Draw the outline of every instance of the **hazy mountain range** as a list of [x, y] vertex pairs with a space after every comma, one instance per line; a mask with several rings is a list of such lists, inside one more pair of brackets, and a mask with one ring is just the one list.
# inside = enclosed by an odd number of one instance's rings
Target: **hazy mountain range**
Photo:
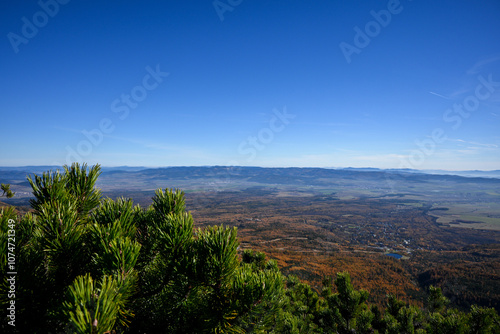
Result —
[[[384, 169], [365, 167], [367, 168], [359, 168], [349, 167], [345, 168], [341, 167], [331, 167], [327, 168], [305, 167], [298, 168], [292, 167], [286, 167], [282, 168], [278, 167], [261, 167], [215, 166], [203, 166], [199, 167], [195, 166], [169, 167], [119, 166], [114, 167], [102, 167], [103, 173], [108, 172], [118, 171], [135, 172], [147, 170], [155, 171], [164, 170], [170, 170], [172, 171], [181, 169], [184, 171], [205, 169], [209, 170], [211, 168], [231, 168], [236, 170], [251, 169], [270, 170], [274, 169], [303, 170], [320, 169], [342, 171], [371, 172], [398, 173], [426, 174], [441, 175], [454, 175], [466, 177], [475, 177], [500, 178], [500, 169], [487, 171], [479, 170], [473, 170], [453, 171], [434, 169], [435, 170], [399, 169]], [[0, 172], [15, 172], [40, 173], [51, 170], [62, 169], [62, 166], [20, 166], [10, 167], [0, 166]]]

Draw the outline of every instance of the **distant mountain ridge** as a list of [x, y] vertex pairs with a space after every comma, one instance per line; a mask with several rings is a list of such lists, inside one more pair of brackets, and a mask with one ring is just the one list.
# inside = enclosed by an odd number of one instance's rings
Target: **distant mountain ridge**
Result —
[[[27, 171], [31, 173], [35, 173], [44, 172], [52, 170], [62, 169], [62, 166], [48, 165], [41, 165], [39, 166], [11, 166], [13, 167], [5, 166], [0, 166], [0, 172], [7, 171]], [[116, 167], [101, 167], [103, 171], [111, 171], [115, 170], [128, 171], [137, 171], [147, 169], [151, 167], [119, 166]]]
[[[477, 170], [463, 171], [429, 170], [403, 169], [355, 168], [356, 167], [338, 168], [300, 167], [263, 167], [241, 166], [177, 166], [152, 168], [144, 167], [116, 166], [118, 167], [102, 167], [103, 176], [108, 175], [118, 175], [124, 173], [129, 173], [137, 176], [144, 175], [167, 178], [211, 178], [230, 177], [237, 178], [247, 177], [256, 178], [261, 181], [268, 177], [272, 177], [276, 181], [286, 176], [297, 178], [327, 177], [340, 176], [351, 177], [355, 175], [362, 178], [393, 177], [399, 176], [412, 179], [426, 178], [424, 176], [443, 176], [452, 177], [500, 179], [500, 170], [484, 171]], [[47, 171], [61, 169], [61, 166], [32, 166], [0, 167], [0, 179], [2, 183], [8, 183], [14, 180], [25, 179], [28, 174], [40, 174]]]
[[423, 174], [446, 175], [454, 175], [466, 177], [479, 177], [500, 178], [500, 170], [489, 170], [491, 171], [473, 170], [453, 171], [434, 169], [425, 170], [409, 169], [389, 169], [369, 168], [371, 167], [365, 168], [348, 167], [346, 168], [335, 168], [343, 170], [368, 171], [380, 171], [400, 173], [412, 173]]

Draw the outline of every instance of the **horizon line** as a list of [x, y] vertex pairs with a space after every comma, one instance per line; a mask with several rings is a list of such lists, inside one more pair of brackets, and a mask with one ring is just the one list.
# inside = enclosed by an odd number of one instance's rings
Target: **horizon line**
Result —
[[[454, 170], [435, 168], [436, 169], [429, 168], [425, 169], [411, 168], [396, 168], [392, 167], [388, 168], [372, 167], [365, 166], [363, 167], [355, 167], [351, 166], [345, 167], [337, 167], [333, 166], [329, 167], [311, 166], [269, 166], [247, 165], [219, 165], [169, 165], [152, 166], [116, 165], [99, 165], [103, 168], [140, 168], [149, 169], [172, 168], [186, 168], [203, 167], [207, 168], [214, 167], [227, 167], [250, 168], [296, 168], [305, 169], [309, 168], [326, 169], [360, 169], [389, 170], [414, 171], [432, 171], [455, 172], [493, 172], [500, 171], [500, 169], [488, 169], [490, 170], [480, 169]], [[66, 165], [22, 165], [8, 166], [0, 165], [0, 168], [40, 168], [44, 167], [61, 168]], [[95, 166], [95, 164], [86, 164], [89, 166]]]

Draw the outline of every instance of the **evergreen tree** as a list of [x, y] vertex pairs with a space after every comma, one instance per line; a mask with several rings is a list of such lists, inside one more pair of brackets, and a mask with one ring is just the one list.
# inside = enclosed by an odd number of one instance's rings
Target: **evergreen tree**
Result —
[[319, 322], [322, 313], [325, 306], [324, 300], [308, 285], [300, 282], [296, 276], [287, 276], [286, 281], [285, 300], [279, 313], [276, 326], [273, 331], [276, 333], [318, 333], [320, 329]]
[[429, 288], [429, 292], [427, 300], [427, 305], [429, 312], [433, 313], [434, 312], [442, 312], [449, 303], [449, 300], [443, 295], [441, 289], [437, 287], [435, 287], [431, 285]]
[[363, 290], [358, 291], [354, 289], [351, 282], [350, 275], [346, 272], [338, 273], [334, 283], [337, 289], [337, 293], [332, 293], [331, 286], [331, 281], [325, 281], [326, 285], [323, 291], [323, 295], [328, 306], [323, 315], [325, 326], [327, 330], [333, 330], [339, 333], [354, 333], [358, 328], [360, 332], [367, 332], [371, 327], [371, 323], [373, 316], [367, 306], [366, 302], [369, 295], [367, 291]]
[[0, 196], [0, 197], [4, 197], [11, 198], [16, 194], [10, 190], [10, 184], [3, 184], [3, 182], [0, 186], [0, 191], [1, 189], [2, 193]]

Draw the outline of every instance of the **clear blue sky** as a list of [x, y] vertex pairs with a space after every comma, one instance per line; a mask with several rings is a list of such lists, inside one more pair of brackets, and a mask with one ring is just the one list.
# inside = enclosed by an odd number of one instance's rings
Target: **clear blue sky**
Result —
[[63, 164], [78, 161], [107, 166], [167, 166], [218, 165], [353, 167], [407, 168], [463, 170], [467, 169], [500, 170], [500, 2], [496, 0], [313, 1], [208, 0], [200, 1], [70, 1], [64, 0], [21, 1], [7, 0], [0, 3], [1, 56], [0, 105], [3, 138], [0, 144], [0, 166]]

